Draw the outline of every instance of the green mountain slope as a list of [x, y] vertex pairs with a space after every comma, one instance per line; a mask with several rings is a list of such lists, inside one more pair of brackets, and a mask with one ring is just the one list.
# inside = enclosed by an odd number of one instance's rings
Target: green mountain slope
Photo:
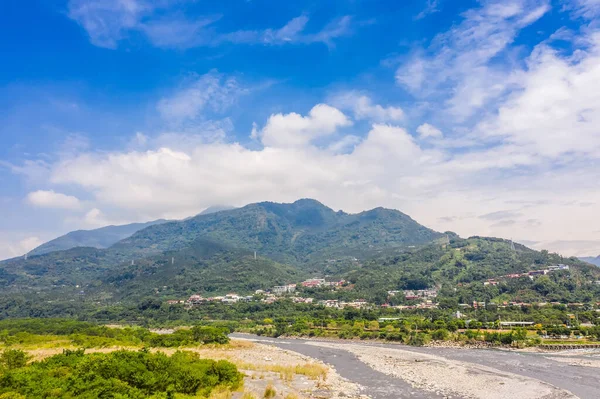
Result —
[[[557, 254], [533, 250], [519, 244], [512, 250], [509, 240], [485, 237], [472, 237], [468, 239], [462, 239], [457, 236], [451, 236], [449, 245], [432, 244], [393, 256], [369, 261], [347, 274], [347, 279], [355, 284], [355, 292], [357, 296], [386, 302], [388, 290], [410, 290], [440, 287], [440, 297], [466, 303], [474, 301], [534, 301], [588, 302], [595, 298], [600, 298], [600, 286], [594, 282], [600, 279], [600, 269], [574, 258], [565, 258]], [[551, 272], [544, 276], [511, 278], [502, 276], [521, 274], [536, 270], [542, 270], [557, 264], [569, 265], [569, 270], [559, 270]], [[486, 280], [496, 281], [497, 285], [483, 285]]]
[[180, 297], [198, 293], [209, 295], [221, 295], [230, 291], [242, 293], [251, 293], [258, 289], [268, 289], [275, 285], [296, 283], [306, 276], [291, 266], [283, 265], [269, 259], [260, 257], [254, 258], [254, 254], [248, 251], [232, 248], [210, 240], [198, 239], [184, 249], [147, 258], [109, 274], [102, 279], [99, 289], [107, 291], [122, 299], [140, 297], [152, 293], [151, 290], [164, 296]]
[[135, 223], [117, 226], [108, 226], [92, 230], [82, 230], [74, 231], [43, 244], [30, 251], [29, 255], [40, 255], [55, 251], [67, 250], [72, 248], [79, 247], [107, 248], [121, 240], [130, 236], [136, 232], [147, 227], [165, 222], [165, 220], [157, 220], [152, 222], [142, 223]]

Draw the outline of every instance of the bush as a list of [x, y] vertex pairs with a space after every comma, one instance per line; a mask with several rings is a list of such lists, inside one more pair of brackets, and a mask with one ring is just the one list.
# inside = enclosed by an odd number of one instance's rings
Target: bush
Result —
[[98, 353], [86, 355], [83, 351], [66, 351], [62, 354], [53, 356], [41, 362], [36, 362], [21, 368], [9, 370], [0, 376], [0, 394], [17, 394], [36, 399], [49, 397], [122, 398], [142, 398], [160, 394], [173, 397], [177, 394], [208, 396], [216, 386], [235, 389], [242, 384], [242, 375], [233, 364], [223, 360], [219, 361], [200, 359], [198, 355], [190, 352], [177, 352], [170, 357], [160, 353], [150, 353], [144, 350], [138, 352], [121, 350], [106, 354]]
[[21, 350], [13, 349], [5, 349], [0, 356], [0, 365], [9, 370], [25, 367], [30, 357], [28, 354]]
[[421, 346], [425, 345], [430, 342], [431, 337], [429, 334], [423, 333], [417, 333], [411, 335], [407, 343], [412, 346]]
[[219, 344], [225, 344], [229, 342], [229, 338], [228, 336], [229, 330], [226, 328], [221, 328], [210, 326], [197, 326], [192, 329], [193, 338], [196, 342], [200, 342], [206, 344], [216, 343]]
[[439, 328], [441, 329], [436, 330], [431, 333], [431, 338], [434, 340], [443, 341], [448, 339], [449, 335], [449, 331], [443, 328]]

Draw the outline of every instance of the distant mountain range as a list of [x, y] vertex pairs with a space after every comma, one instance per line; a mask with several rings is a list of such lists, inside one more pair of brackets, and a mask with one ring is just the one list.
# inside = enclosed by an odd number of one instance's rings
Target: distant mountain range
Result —
[[[195, 293], [222, 294], [232, 290], [243, 293], [288, 283], [295, 283], [316, 274], [351, 279], [365, 294], [406, 287], [420, 287], [450, 283], [481, 281], [497, 276], [523, 272], [549, 264], [566, 263], [583, 271], [578, 279], [596, 279], [595, 273], [600, 271], [575, 259], [541, 253], [517, 244], [512, 248], [508, 240], [479, 237], [462, 239], [452, 232], [440, 233], [421, 225], [407, 215], [397, 210], [378, 208], [355, 214], [335, 211], [312, 199], [303, 199], [289, 204], [261, 202], [234, 209], [221, 209], [179, 221], [156, 221], [147, 226], [131, 225], [115, 233], [113, 227], [88, 232], [86, 239], [74, 239], [79, 232], [68, 233], [59, 244], [50, 242], [40, 251], [31, 253], [27, 259], [18, 258], [0, 262], [0, 293], [31, 292], [47, 294], [62, 299], [80, 295], [80, 291], [93, 300], [133, 300], [149, 296], [180, 297]], [[94, 237], [112, 230], [112, 234], [101, 240]], [[112, 243], [117, 235], [128, 233], [127, 237]], [[51, 248], [69, 248], [63, 250], [51, 251]]]
[[596, 257], [580, 257], [579, 259], [583, 261], [600, 267], [600, 256]]
[[[113, 225], [91, 230], [78, 230], [69, 233], [47, 242], [37, 247], [28, 253], [28, 255], [40, 255], [51, 252], [58, 251], [67, 250], [78, 247], [88, 247], [101, 249], [106, 248], [130, 236], [136, 232], [150, 226], [167, 222], [167, 220], [162, 219], [143, 223], [133, 223], [124, 225], [112, 226]], [[235, 208], [228, 206], [212, 206], [203, 211], [198, 215], [205, 215]]]
[[145, 223], [134, 223], [125, 225], [113, 226], [108, 226], [91, 230], [79, 230], [71, 232], [43, 244], [30, 251], [28, 255], [40, 255], [56, 251], [66, 250], [78, 247], [107, 248], [121, 240], [130, 236], [141, 229], [157, 224], [166, 222], [166, 220], [158, 220]]

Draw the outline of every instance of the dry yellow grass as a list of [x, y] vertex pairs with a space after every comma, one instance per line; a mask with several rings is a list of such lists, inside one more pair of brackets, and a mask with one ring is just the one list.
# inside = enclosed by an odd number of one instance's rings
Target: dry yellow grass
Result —
[[237, 362], [236, 365], [241, 369], [246, 370], [270, 372], [278, 373], [281, 379], [287, 381], [291, 381], [294, 375], [303, 375], [313, 380], [325, 380], [327, 376], [328, 368], [323, 365], [315, 363], [306, 363], [302, 365], [291, 366], [287, 366], [275, 364], [265, 364], [245, 363]]
[[231, 399], [233, 395], [231, 391], [228, 389], [217, 389], [212, 391], [209, 397], [209, 399]]

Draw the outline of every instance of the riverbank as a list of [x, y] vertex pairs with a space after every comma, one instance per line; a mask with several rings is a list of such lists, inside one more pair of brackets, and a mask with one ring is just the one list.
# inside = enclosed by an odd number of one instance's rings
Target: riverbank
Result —
[[[203, 358], [218, 360], [227, 360], [235, 364], [245, 376], [243, 389], [238, 392], [232, 392], [230, 398], [234, 399], [247, 398], [262, 398], [267, 388], [270, 387], [276, 392], [275, 399], [291, 398], [306, 399], [322, 398], [335, 399], [369, 399], [368, 395], [361, 394], [361, 387], [357, 384], [342, 378], [333, 367], [319, 360], [295, 352], [269, 345], [243, 340], [233, 340], [227, 345], [209, 345], [193, 347], [171, 348], [154, 348], [152, 352], [162, 352], [170, 355], [177, 350], [183, 350], [197, 353]], [[22, 348], [35, 360], [40, 360], [61, 353], [65, 349], [77, 349], [73, 346], [57, 346], [50, 348]], [[106, 353], [121, 349], [139, 350], [139, 347], [112, 347], [108, 348], [91, 348], [86, 350], [87, 353]]]
[[448, 359], [444, 357], [398, 349], [383, 348], [353, 344], [344, 345], [329, 343], [310, 342], [309, 344], [347, 350], [355, 355], [362, 361], [374, 369], [386, 374], [402, 379], [410, 383], [413, 387], [448, 397], [457, 396], [467, 398], [496, 399], [518, 398], [523, 399], [533, 399], [542, 398], [546, 399], [571, 398], [577, 398], [574, 394], [543, 382], [511, 373], [503, 372], [493, 368], [475, 364]]
[[[573, 398], [594, 399], [600, 397], [600, 386], [597, 375], [600, 357], [600, 351], [577, 350], [566, 353], [548, 353], [517, 350], [449, 348], [445, 347], [415, 347], [397, 344], [375, 343], [369, 341], [331, 340], [278, 339], [234, 334], [234, 336], [288, 349], [320, 359], [327, 363], [334, 362], [339, 374], [368, 388], [374, 399], [394, 399], [401, 397], [435, 398], [439, 397], [466, 398]], [[388, 390], [377, 390], [377, 384], [396, 389], [403, 394], [394, 396]], [[364, 373], [365, 368], [376, 374], [367, 379], [356, 373], [359, 368]], [[377, 383], [370, 383], [369, 379], [377, 379]]]

